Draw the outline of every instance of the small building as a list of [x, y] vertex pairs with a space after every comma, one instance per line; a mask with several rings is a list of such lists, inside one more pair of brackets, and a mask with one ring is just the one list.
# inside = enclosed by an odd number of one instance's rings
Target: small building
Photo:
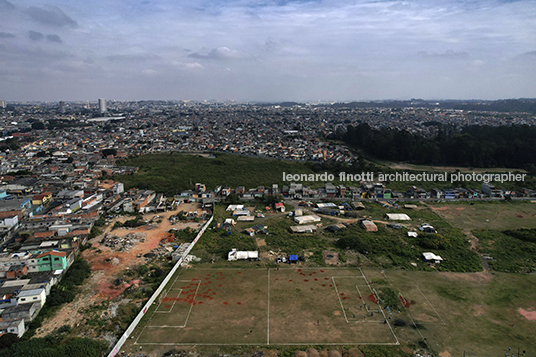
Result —
[[360, 224], [362, 228], [363, 228], [368, 232], [374, 232], [378, 231], [378, 229], [375, 223], [369, 220], [361, 220]]
[[244, 205], [237, 205], [231, 204], [233, 205], [229, 205], [226, 209], [226, 211], [233, 211], [244, 210]]
[[29, 323], [34, 319], [38, 312], [40, 308], [40, 303], [29, 303], [27, 304], [20, 304], [16, 306], [11, 306], [4, 309], [1, 316], [3, 321], [10, 321], [14, 320], [23, 319], [25, 323]]
[[237, 222], [250, 222], [254, 221], [254, 218], [256, 217], [247, 215], [245, 216], [241, 216], [237, 217]]
[[17, 337], [21, 338], [25, 331], [25, 324], [23, 318], [15, 320], [9, 321], [0, 321], [0, 335], [2, 335], [6, 333], [9, 333], [17, 335]]
[[294, 264], [298, 262], [298, 255], [289, 255], [289, 263], [293, 264], [294, 262]]
[[305, 215], [307, 216], [302, 216], [294, 217], [294, 221], [299, 224], [307, 224], [321, 221], [321, 219], [319, 216], [313, 215]]
[[253, 229], [255, 233], [255, 234], [262, 233], [266, 234], [268, 233], [267, 228], [268, 227], [261, 224], [257, 224], [251, 227], [251, 229]]
[[419, 230], [426, 233], [437, 233], [437, 232], [434, 227], [429, 224], [425, 223], [424, 223], [420, 225]]
[[67, 257], [67, 253], [63, 251], [52, 250], [38, 255], [36, 258], [37, 267], [39, 272], [44, 271], [65, 270], [68, 266]]
[[283, 203], [277, 202], [279, 203], [275, 203], [274, 206], [275, 210], [281, 212], [285, 212], [285, 207]]
[[404, 204], [403, 208], [408, 209], [418, 209], [418, 206], [414, 204]]
[[247, 210], [235, 210], [237, 211], [233, 211], [233, 216], [249, 216], [251, 215], [251, 211]]
[[347, 228], [344, 224], [338, 223], [340, 224], [336, 224], [328, 226], [325, 230], [329, 232], [335, 233], [339, 231]]
[[46, 300], [46, 293], [44, 288], [38, 288], [40, 289], [21, 290], [17, 296], [18, 305], [32, 303], [37, 303], [39, 309], [43, 306]]
[[397, 221], [406, 220], [411, 220], [411, 218], [406, 214], [405, 214], [387, 213], [385, 218], [388, 220], [399, 220]]
[[317, 228], [316, 226], [312, 225], [306, 225], [302, 226], [293, 226], [289, 227], [290, 232], [293, 233], [312, 233], [316, 232]]
[[28, 272], [28, 268], [26, 264], [17, 264], [15, 265], [11, 265], [6, 273], [5, 277], [8, 279], [13, 279], [18, 278], [24, 276]]
[[232, 249], [228, 254], [228, 261], [247, 260], [260, 260], [259, 257], [258, 251], [237, 251], [236, 249]]
[[407, 236], [410, 237], [417, 238], [418, 236], [417, 232], [407, 232]]
[[435, 264], [439, 264], [442, 260], [443, 262], [443, 258], [430, 252], [425, 252], [424, 251], [423, 256], [426, 262]]
[[234, 227], [236, 223], [234, 219], [230, 218], [228, 218], [223, 222], [223, 226], [226, 227]]

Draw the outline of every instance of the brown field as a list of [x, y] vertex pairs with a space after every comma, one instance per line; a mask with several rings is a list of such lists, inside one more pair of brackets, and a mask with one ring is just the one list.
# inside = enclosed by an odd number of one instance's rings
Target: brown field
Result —
[[495, 229], [500, 230], [507, 229], [530, 228], [536, 228], [536, 204], [529, 201], [517, 202], [508, 202], [477, 202], [472, 205], [467, 203], [451, 204], [434, 204], [430, 206], [438, 215], [454, 226], [465, 230], [484, 229]]
[[[295, 345], [303, 346], [320, 345], [326, 346], [377, 345], [416, 345], [420, 341], [437, 353], [460, 355], [465, 351], [469, 355], [489, 356], [502, 354], [507, 346], [517, 346], [528, 352], [536, 352], [536, 344], [532, 338], [536, 333], [536, 321], [528, 319], [526, 312], [536, 310], [536, 291], [533, 287], [536, 277], [509, 274], [455, 273], [384, 271], [355, 268], [307, 268], [295, 266], [276, 269], [239, 269], [197, 268], [183, 269], [142, 321], [123, 350], [127, 352], [142, 351], [155, 356], [173, 347], [180, 348], [195, 345], [197, 350], [245, 346], [257, 349], [268, 347], [282, 349]], [[406, 302], [406, 307], [400, 306], [400, 310], [390, 311], [374, 302], [379, 292], [388, 287], [392, 289]], [[403, 320], [407, 325], [399, 328], [392, 323], [397, 320]]]

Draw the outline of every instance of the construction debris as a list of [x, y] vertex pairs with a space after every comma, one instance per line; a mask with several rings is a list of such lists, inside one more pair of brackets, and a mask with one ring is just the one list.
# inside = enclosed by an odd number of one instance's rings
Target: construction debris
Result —
[[131, 249], [136, 243], [145, 241], [145, 233], [129, 233], [124, 237], [111, 236], [105, 235], [105, 236], [100, 243], [114, 250], [121, 252], [127, 251]]

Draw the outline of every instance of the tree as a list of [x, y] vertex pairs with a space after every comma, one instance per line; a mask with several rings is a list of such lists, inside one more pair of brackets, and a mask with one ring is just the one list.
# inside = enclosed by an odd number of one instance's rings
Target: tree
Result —
[[44, 123], [40, 122], [35, 122], [31, 124], [32, 129], [35, 130], [44, 130], [45, 128], [45, 127]]
[[11, 346], [19, 341], [19, 339], [17, 335], [12, 333], [7, 333], [0, 336], [0, 349], [10, 348]]
[[117, 150], [112, 148], [107, 148], [102, 151], [102, 155], [105, 157], [110, 156], [108, 155], [113, 155], [115, 156], [117, 152]]

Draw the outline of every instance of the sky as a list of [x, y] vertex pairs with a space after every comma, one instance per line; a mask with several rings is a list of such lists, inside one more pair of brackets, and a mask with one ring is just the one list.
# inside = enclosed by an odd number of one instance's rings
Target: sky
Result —
[[536, 0], [409, 0], [405, 1], [361, 0], [96, 0], [89, 1], [70, 0], [0, 0], [0, 101], [95, 101], [101, 97], [111, 100], [202, 100], [269, 101], [341, 101], [420, 98], [425, 99], [492, 99], [536, 97]]

